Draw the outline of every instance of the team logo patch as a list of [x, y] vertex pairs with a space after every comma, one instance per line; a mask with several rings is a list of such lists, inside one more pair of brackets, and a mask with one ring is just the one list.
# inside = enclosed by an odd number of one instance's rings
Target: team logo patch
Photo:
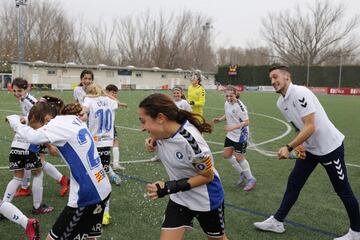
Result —
[[200, 172], [205, 170], [207, 167], [208, 166], [204, 163], [199, 163], [194, 166], [196, 167], [199, 172], [200, 170]]
[[184, 156], [181, 152], [176, 152], [175, 154], [177, 159], [182, 160]]

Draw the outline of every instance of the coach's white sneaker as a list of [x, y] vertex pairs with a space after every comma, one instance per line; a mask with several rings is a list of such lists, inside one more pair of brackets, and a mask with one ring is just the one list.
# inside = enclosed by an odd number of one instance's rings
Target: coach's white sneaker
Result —
[[277, 220], [272, 216], [269, 217], [269, 218], [262, 222], [255, 222], [254, 225], [257, 228], [264, 231], [269, 231], [277, 233], [281, 233], [285, 232], [284, 223]]
[[360, 232], [357, 232], [353, 231], [350, 227], [349, 230], [347, 234], [338, 238], [333, 239], [335, 240], [360, 240]]

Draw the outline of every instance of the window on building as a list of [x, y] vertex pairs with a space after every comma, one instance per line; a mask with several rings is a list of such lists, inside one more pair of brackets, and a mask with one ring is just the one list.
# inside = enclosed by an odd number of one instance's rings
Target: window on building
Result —
[[127, 69], [119, 69], [118, 71], [118, 75], [129, 76], [133, 75], [132, 74], [132, 71]]
[[161, 78], [166, 78], [166, 74], [161, 74]]
[[56, 72], [58, 72], [54, 69], [48, 69], [47, 72], [48, 75], [56, 75]]
[[137, 77], [142, 77], [142, 73], [140, 72], [136, 72], [135, 75]]

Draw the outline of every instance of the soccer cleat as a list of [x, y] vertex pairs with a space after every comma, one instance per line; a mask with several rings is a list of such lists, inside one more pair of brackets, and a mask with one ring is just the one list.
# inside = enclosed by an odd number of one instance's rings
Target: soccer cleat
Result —
[[243, 189], [243, 190], [248, 192], [254, 189], [256, 185], [256, 178], [252, 178], [250, 179], [249, 179], [244, 188]]
[[33, 207], [32, 213], [36, 215], [42, 214], [46, 214], [52, 212], [54, 209], [54, 207], [48, 206], [45, 204], [41, 204], [39, 208], [36, 209]]
[[116, 165], [114, 164], [112, 168], [113, 168], [114, 171], [121, 170], [122, 171], [127, 169], [123, 166], [121, 165]]
[[269, 231], [277, 233], [281, 233], [285, 232], [284, 223], [277, 220], [272, 216], [269, 217], [269, 218], [262, 222], [255, 222], [254, 225], [257, 228], [264, 231]]
[[244, 188], [246, 184], [246, 179], [243, 173], [241, 173], [239, 179], [236, 184], [237, 185], [240, 187]]
[[32, 192], [31, 189], [27, 188], [26, 189], [21, 187], [15, 194], [14, 197], [25, 197], [30, 196]]
[[110, 220], [111, 216], [110, 216], [109, 212], [104, 212], [102, 223], [104, 225], [109, 225], [110, 224]]
[[27, 236], [29, 240], [40, 240], [39, 220], [31, 218], [27, 220], [29, 221], [28, 222], [25, 230], [26, 236]]
[[360, 240], [360, 232], [356, 232], [354, 231], [350, 228], [347, 234], [345, 234], [345, 235], [338, 238], [333, 239], [335, 240]]
[[115, 184], [119, 186], [120, 186], [122, 181], [120, 177], [118, 176], [120, 175], [115, 174], [111, 176], [110, 177], [110, 181]]
[[60, 196], [63, 197], [64, 197], [69, 190], [69, 182], [70, 182], [67, 176], [63, 175], [59, 183], [60, 183], [61, 187], [60, 192]]

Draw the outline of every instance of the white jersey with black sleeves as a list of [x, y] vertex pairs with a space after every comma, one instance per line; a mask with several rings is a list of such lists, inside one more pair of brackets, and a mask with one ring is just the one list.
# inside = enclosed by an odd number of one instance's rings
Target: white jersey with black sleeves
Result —
[[88, 123], [89, 128], [92, 135], [95, 141], [96, 147], [109, 147], [113, 146], [114, 133], [115, 111], [118, 107], [118, 103], [114, 100], [113, 100], [106, 96], [101, 96], [99, 97], [85, 97], [83, 105], [87, 108], [89, 112]]
[[303, 144], [307, 151], [315, 155], [322, 156], [331, 152], [341, 145], [345, 137], [333, 124], [329, 119], [321, 104], [312, 91], [305, 87], [292, 84], [290, 84], [284, 97], [280, 96], [277, 102], [277, 106], [289, 123], [290, 121], [296, 128], [300, 130], [304, 128], [304, 124], [302, 118], [310, 114], [314, 113], [315, 121], [315, 131]]
[[[224, 106], [227, 125], [231, 125], [238, 124], [248, 119], [248, 113], [245, 105], [239, 100], [238, 100], [234, 103], [230, 103], [226, 101]], [[249, 127], [247, 126], [245, 127], [240, 129], [240, 128], [230, 131], [227, 133], [226, 137], [233, 141], [238, 143], [238, 142], [242, 143], [248, 141], [249, 133]]]
[[[212, 165], [214, 165], [213, 157], [209, 148], [209, 147], [198, 130], [190, 123], [186, 121], [179, 130], [178, 132], [168, 139], [157, 140], [157, 153], [163, 164], [170, 179], [171, 180], [177, 180], [198, 175], [199, 169], [195, 167], [197, 161], [208, 158]], [[193, 188], [188, 191], [175, 193], [170, 195], [171, 200], [192, 210], [197, 211], [209, 211], [218, 208], [222, 203], [224, 199], [224, 194], [219, 175], [215, 168], [213, 167], [214, 174], [214, 179], [210, 183]]]
[[178, 101], [174, 101], [176, 105], [179, 109], [185, 110], [189, 112], [193, 112], [192, 111], [191, 105], [184, 99], [182, 99]]

